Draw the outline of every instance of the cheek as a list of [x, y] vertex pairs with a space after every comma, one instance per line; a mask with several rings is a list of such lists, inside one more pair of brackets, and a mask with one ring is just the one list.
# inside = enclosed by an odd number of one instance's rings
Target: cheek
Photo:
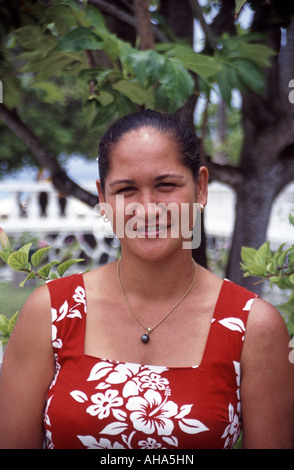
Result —
[[130, 205], [123, 196], [117, 195], [108, 197], [107, 210], [107, 215], [109, 212], [109, 217], [110, 221], [113, 231], [118, 239], [124, 238], [126, 234], [125, 233], [125, 227], [128, 220], [133, 217], [132, 204]]

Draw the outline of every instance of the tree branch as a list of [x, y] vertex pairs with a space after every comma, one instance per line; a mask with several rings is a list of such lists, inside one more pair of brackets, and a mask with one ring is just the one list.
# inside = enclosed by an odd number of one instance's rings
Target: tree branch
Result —
[[[99, 8], [105, 12], [117, 18], [136, 29], [136, 20], [134, 16], [130, 14], [123, 11], [111, 3], [104, 0], [89, 0], [88, 3]], [[158, 41], [163, 42], [170, 42], [163, 32], [157, 27], [153, 25], [154, 34]]]
[[43, 167], [48, 169], [51, 174], [53, 184], [56, 189], [66, 195], [72, 195], [93, 208], [98, 202], [98, 197], [90, 193], [82, 188], [70, 179], [55, 158], [26, 125], [20, 118], [16, 111], [9, 110], [4, 104], [0, 104], [0, 116], [5, 124], [24, 142], [41, 165]]
[[210, 182], [215, 180], [220, 182], [226, 184], [236, 191], [239, 187], [244, 181], [244, 177], [243, 173], [240, 168], [229, 165], [224, 165], [215, 163], [211, 161], [210, 157], [206, 156], [205, 159], [205, 164], [209, 171], [209, 178]]
[[140, 39], [140, 49], [143, 50], [154, 49], [154, 40], [152, 24], [150, 20], [149, 5], [149, 0], [133, 0], [134, 6], [134, 10], [136, 22], [136, 27], [137, 33]]
[[188, 0], [192, 13], [194, 18], [199, 21], [208, 42], [210, 46], [213, 50], [217, 50], [217, 44], [215, 40], [211, 30], [209, 26], [206, 22], [201, 8], [198, 2], [198, 0]]

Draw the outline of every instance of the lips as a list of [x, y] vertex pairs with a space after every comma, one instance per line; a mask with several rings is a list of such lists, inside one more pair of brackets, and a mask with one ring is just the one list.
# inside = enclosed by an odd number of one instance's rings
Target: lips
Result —
[[170, 227], [171, 226], [161, 225], [143, 225], [145, 226], [141, 226], [137, 227], [136, 231], [139, 237], [141, 236], [144, 237], [155, 237], [160, 235], [161, 234], [167, 233], [167, 231]]

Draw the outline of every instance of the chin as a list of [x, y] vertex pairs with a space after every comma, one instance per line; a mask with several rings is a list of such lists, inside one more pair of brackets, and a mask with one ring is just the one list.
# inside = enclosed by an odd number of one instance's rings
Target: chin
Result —
[[168, 257], [183, 249], [182, 244], [182, 240], [176, 239], [144, 238], [137, 238], [130, 241], [130, 245], [127, 247], [123, 247], [125, 252], [130, 251], [135, 255], [142, 259], [152, 262], [158, 262], [162, 261]]

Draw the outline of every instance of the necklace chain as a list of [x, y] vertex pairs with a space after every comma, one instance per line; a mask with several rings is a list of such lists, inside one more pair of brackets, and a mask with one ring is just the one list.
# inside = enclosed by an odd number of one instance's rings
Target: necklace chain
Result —
[[121, 259], [118, 260], [117, 267], [117, 277], [118, 281], [122, 294], [129, 309], [132, 314], [135, 318], [141, 325], [145, 329], [146, 333], [145, 335], [142, 335], [141, 340], [145, 343], [149, 341], [149, 334], [163, 322], [178, 306], [185, 298], [191, 290], [194, 284], [197, 274], [197, 265], [193, 259], [192, 260], [194, 264], [195, 268], [195, 272], [192, 281], [187, 289], [183, 295], [171, 309], [152, 327], [147, 327], [131, 306], [128, 300], [120, 279], [120, 265]]

